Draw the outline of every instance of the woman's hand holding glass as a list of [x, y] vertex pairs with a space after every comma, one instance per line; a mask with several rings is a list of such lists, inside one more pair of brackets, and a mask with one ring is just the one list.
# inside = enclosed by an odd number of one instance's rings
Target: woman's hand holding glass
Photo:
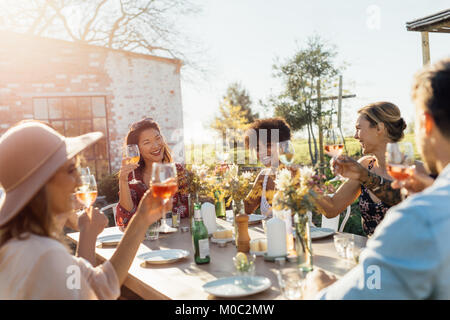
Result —
[[128, 183], [128, 180], [129, 174], [133, 172], [134, 174], [134, 170], [138, 168], [140, 166], [136, 163], [131, 162], [131, 158], [127, 157], [125, 157], [122, 161], [122, 163], [119, 176], [119, 180], [124, 182]]
[[[126, 146], [126, 154], [127, 158], [126, 160], [128, 164], [133, 164], [137, 165], [139, 163], [140, 157], [140, 153], [138, 145], [134, 144], [131, 144]], [[133, 179], [128, 183], [133, 184], [138, 184], [139, 182], [137, 179], [136, 181], [134, 169], [133, 170]]]
[[402, 199], [403, 201], [407, 193], [407, 190], [403, 188], [403, 181], [410, 177], [413, 171], [414, 157], [414, 150], [412, 144], [409, 142], [398, 142], [394, 143], [388, 143], [386, 149], [386, 165], [388, 174], [396, 180], [400, 181], [400, 186]]

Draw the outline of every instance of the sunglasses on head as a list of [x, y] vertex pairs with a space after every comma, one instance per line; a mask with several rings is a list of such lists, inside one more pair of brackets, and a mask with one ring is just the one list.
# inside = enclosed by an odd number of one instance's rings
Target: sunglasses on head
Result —
[[144, 124], [150, 122], [154, 122], [154, 119], [149, 117], [147, 118], [145, 118], [139, 121], [132, 124], [130, 128], [131, 130], [135, 130], [142, 126]]

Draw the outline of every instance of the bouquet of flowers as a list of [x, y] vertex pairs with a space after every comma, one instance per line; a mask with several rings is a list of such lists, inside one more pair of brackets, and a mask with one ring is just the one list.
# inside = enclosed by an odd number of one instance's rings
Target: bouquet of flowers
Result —
[[[223, 179], [223, 185], [225, 190], [227, 190], [229, 197], [227, 204], [228, 207], [233, 199], [234, 203], [238, 206], [240, 206], [242, 200], [244, 200], [250, 191], [252, 187], [252, 183], [254, 179], [254, 175], [250, 172], [245, 172], [239, 175], [239, 169], [237, 165], [233, 164], [228, 169], [224, 174]], [[240, 211], [241, 207], [236, 210]]]
[[332, 185], [321, 184], [321, 176], [317, 175], [311, 167], [303, 167], [296, 170], [294, 175], [289, 169], [283, 169], [279, 170], [275, 181], [277, 191], [279, 191], [273, 200], [275, 208], [282, 209], [290, 209], [293, 214], [297, 213], [301, 215], [306, 214], [307, 211], [322, 210], [317, 204], [315, 200], [319, 194], [330, 193], [334, 193], [334, 189]]
[[183, 190], [183, 193], [188, 194], [192, 194], [205, 195], [207, 192], [207, 185], [204, 183], [208, 176], [208, 167], [205, 165], [194, 165], [194, 164], [186, 168], [186, 172], [185, 176], [186, 182], [184, 185], [186, 185], [186, 190]]

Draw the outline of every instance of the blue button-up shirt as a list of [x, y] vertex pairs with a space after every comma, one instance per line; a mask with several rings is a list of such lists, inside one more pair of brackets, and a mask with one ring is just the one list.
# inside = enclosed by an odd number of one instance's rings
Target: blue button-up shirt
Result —
[[438, 177], [432, 186], [420, 193], [412, 196], [388, 211], [384, 219], [377, 228], [373, 236], [368, 240], [366, 249], [360, 254], [360, 263], [342, 278], [331, 286], [322, 290], [317, 297], [321, 299], [450, 299], [450, 164], [448, 164]]

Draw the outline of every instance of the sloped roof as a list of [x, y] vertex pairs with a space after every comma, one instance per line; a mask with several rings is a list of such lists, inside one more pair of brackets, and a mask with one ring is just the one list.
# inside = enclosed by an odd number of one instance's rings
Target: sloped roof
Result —
[[406, 27], [408, 31], [422, 31], [431, 32], [446, 33], [450, 33], [450, 9], [446, 9], [437, 13], [418, 19], [406, 23]]

